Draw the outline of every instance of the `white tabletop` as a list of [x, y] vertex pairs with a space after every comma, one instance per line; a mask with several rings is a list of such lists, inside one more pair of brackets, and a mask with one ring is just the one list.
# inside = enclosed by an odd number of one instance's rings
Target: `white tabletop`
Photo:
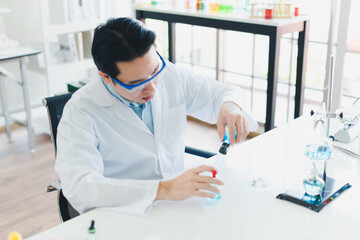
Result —
[[254, 24], [273, 26], [279, 27], [288, 25], [304, 21], [310, 18], [307, 16], [300, 16], [288, 18], [274, 18], [269, 20], [262, 18], [251, 18], [249, 12], [242, 11], [239, 13], [233, 12], [235, 13], [227, 13], [204, 11], [200, 11], [193, 9], [187, 10], [184, 6], [180, 7], [170, 5], [162, 4], [164, 5], [152, 6], [139, 6], [135, 5], [134, 8], [136, 10], [140, 10], [154, 12], [173, 14], [186, 16], [199, 17], [214, 19], [229, 21], [240, 22]]
[[2, 61], [17, 58], [38, 54], [41, 52], [37, 49], [22, 46], [18, 46], [15, 50], [9, 53], [0, 55], [0, 61]]
[[[219, 169], [225, 183], [222, 192], [222, 199], [214, 203], [210, 203], [206, 199], [194, 198], [179, 202], [163, 201], [158, 202], [148, 213], [145, 217], [122, 214], [98, 209], [87, 213], [30, 238], [28, 240], [53, 239], [59, 240], [72, 239], [86, 239], [87, 233], [91, 220], [95, 220], [96, 234], [96, 239], [124, 239], [161, 240], [170, 239], [175, 240], [194, 239], [247, 239], [282, 239], [286, 240], [321, 239], [359, 239], [360, 209], [359, 205], [360, 191], [360, 160], [350, 157], [335, 149], [332, 159], [328, 161], [328, 176], [345, 180], [353, 186], [344, 192], [337, 198], [329, 204], [319, 213], [283, 200], [276, 199], [277, 195], [296, 182], [302, 181], [305, 172], [304, 167], [308, 161], [304, 155], [304, 146], [311, 141], [312, 123], [308, 118], [301, 118], [230, 149], [228, 158]], [[244, 184], [251, 175], [264, 177], [272, 182], [273, 188], [269, 193], [261, 195], [247, 191]]]

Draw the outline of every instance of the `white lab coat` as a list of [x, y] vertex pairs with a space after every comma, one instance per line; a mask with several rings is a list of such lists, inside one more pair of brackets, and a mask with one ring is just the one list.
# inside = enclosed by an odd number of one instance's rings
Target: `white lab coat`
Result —
[[[88, 211], [94, 208], [110, 208], [115, 211], [143, 215], [152, 205], [156, 196], [160, 179], [164, 179], [177, 172], [183, 170], [184, 144], [186, 121], [186, 114], [190, 115], [210, 123], [216, 123], [218, 114], [221, 106], [225, 101], [232, 101], [244, 108], [243, 95], [237, 87], [221, 83], [203, 76], [194, 76], [188, 71], [167, 62], [166, 71], [163, 78], [159, 82], [152, 104], [154, 128], [154, 135], [131, 109], [110, 94], [102, 83], [101, 79], [91, 82], [76, 92], [66, 105], [58, 128], [57, 143], [57, 156], [55, 169], [61, 182], [64, 194], [75, 209], [81, 213]], [[256, 122], [246, 111], [250, 130], [254, 130], [258, 127]]]

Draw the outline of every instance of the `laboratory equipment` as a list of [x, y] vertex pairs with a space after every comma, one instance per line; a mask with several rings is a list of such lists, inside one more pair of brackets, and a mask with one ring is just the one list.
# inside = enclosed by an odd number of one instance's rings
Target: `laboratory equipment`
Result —
[[[324, 111], [324, 107], [321, 113], [312, 113], [314, 120], [314, 136], [312, 136], [313, 142], [305, 146], [305, 155], [310, 159], [312, 168], [311, 167], [309, 176], [301, 182], [299, 181], [284, 192], [277, 196], [278, 199], [286, 200], [302, 206], [304, 206], [314, 211], [318, 212], [343, 192], [351, 187], [351, 185], [345, 181], [332, 178], [326, 175], [326, 162], [332, 157], [333, 148], [326, 133], [328, 130], [326, 126], [328, 118], [335, 117], [335, 115]], [[324, 165], [324, 171], [322, 175], [318, 173], [317, 165]]]
[[[207, 200], [211, 202], [216, 201], [221, 199], [221, 193], [220, 193], [210, 192], [212, 194], [216, 196], [212, 198], [207, 198]], [[221, 161], [225, 160], [224, 159], [222, 154], [219, 154], [215, 157], [217, 158], [216, 160], [215, 167], [217, 168]], [[213, 178], [214, 177], [221, 178], [221, 177], [216, 170], [213, 170], [211, 173]], [[221, 192], [222, 188], [222, 187], [218, 185], [213, 185], [216, 187], [221, 191], [219, 192]]]
[[244, 185], [245, 190], [249, 192], [250, 193], [260, 196], [266, 195], [271, 191], [273, 186], [270, 180], [267, 178], [261, 176], [257, 176], [253, 177], [249, 177], [245, 180]]
[[326, 174], [323, 175], [324, 179], [319, 177], [318, 172], [317, 165], [321, 164], [325, 165], [326, 161], [330, 159], [332, 154], [332, 145], [326, 135], [326, 113], [324, 110], [322, 114], [313, 115], [314, 119], [314, 126], [315, 136], [311, 139], [315, 140], [311, 143], [306, 145], [305, 150], [305, 155], [310, 159], [312, 167], [310, 170], [310, 175], [303, 180], [304, 189], [307, 194], [312, 196], [319, 195], [322, 191], [325, 185], [325, 180]]
[[266, 17], [266, 10], [272, 9], [272, 17], [275, 18], [291, 18], [291, 4], [287, 1], [280, 0], [275, 3], [258, 2], [252, 3], [251, 4], [251, 15], [249, 15], [253, 18], [262, 18]]
[[300, 8], [296, 7], [294, 9], [294, 16], [299, 16], [299, 9]]
[[209, 11], [212, 12], [218, 12], [219, 10], [219, 5], [220, 5], [218, 1], [218, 0], [214, 1], [211, 1], [209, 4]]
[[187, 9], [191, 9], [190, 0], [186, 0], [185, 5], [186, 10]]
[[247, 192], [252, 194], [256, 196], [257, 197], [266, 197], [272, 191], [273, 187], [273, 180], [267, 169], [259, 165], [256, 165], [257, 161], [256, 162], [257, 157], [253, 157], [253, 155], [256, 155], [258, 147], [257, 146], [253, 146], [253, 145], [250, 141], [249, 146], [249, 165], [250, 167], [248, 171], [249, 175], [245, 179], [243, 183], [243, 187]]
[[95, 234], [96, 231], [95, 226], [95, 222], [96, 221], [92, 220], [89, 228], [88, 229], [88, 233], [91, 234]]
[[[219, 150], [219, 153], [215, 156], [215, 160], [214, 167], [217, 169], [221, 168], [220, 167], [220, 166], [226, 158], [227, 153], [230, 146], [230, 139], [228, 127], [226, 125], [224, 135], [223, 142]], [[215, 195], [215, 197], [213, 198], [206, 198], [210, 201], [215, 201], [221, 199], [221, 193], [210, 192], [210, 193]], [[214, 177], [221, 178], [217, 171], [212, 171], [211, 176]], [[220, 190], [221, 192], [221, 186], [215, 185]], [[236, 129], [235, 131], [235, 140], [237, 136], [237, 134]]]
[[347, 183], [328, 177], [326, 183], [326, 185], [323, 191], [320, 195], [310, 195], [304, 192], [304, 190], [300, 182], [299, 182], [283, 193], [279, 194], [276, 198], [278, 199], [290, 201], [291, 202], [305, 207], [316, 212], [319, 212], [332, 201], [336, 198], [342, 193], [352, 186], [348, 183]]
[[[330, 118], [343, 118], [343, 114], [330, 113], [332, 99], [333, 79], [333, 57], [331, 54], [329, 63], [330, 75], [329, 73], [327, 104], [325, 109], [325, 103], [323, 103], [321, 112], [315, 113], [311, 110], [311, 114], [314, 119], [314, 130], [315, 136], [312, 138], [314, 143], [307, 144], [305, 148], [305, 155], [311, 160], [312, 168], [310, 171], [310, 176], [302, 181], [302, 187], [299, 181], [289, 189], [277, 196], [278, 199], [286, 200], [302, 206], [304, 206], [314, 211], [319, 212], [320, 210], [343, 192], [351, 187], [351, 185], [341, 180], [337, 180], [326, 175], [326, 162], [331, 158], [333, 146], [329, 140], [329, 134]], [[322, 175], [318, 175], [317, 164], [323, 164], [324, 170]]]
[[219, 12], [224, 13], [232, 13], [234, 9], [232, 4], [231, 1], [227, 0], [221, 0], [219, 6]]
[[340, 120], [340, 121], [343, 126], [342, 128], [337, 131], [334, 135], [334, 140], [339, 141], [345, 143], [349, 143], [355, 140], [360, 134], [360, 102], [359, 98], [354, 101], [351, 107], [340, 109], [341, 111], [342, 116]]
[[197, 0], [196, 5], [196, 10], [204, 10], [205, 8], [205, 2], [204, 4], [203, 0]]
[[272, 11], [274, 10], [270, 9], [265, 9], [265, 19], [272, 19]]

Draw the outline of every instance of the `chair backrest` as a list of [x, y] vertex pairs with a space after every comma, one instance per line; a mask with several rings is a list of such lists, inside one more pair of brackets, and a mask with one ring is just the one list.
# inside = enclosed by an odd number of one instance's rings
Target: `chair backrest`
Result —
[[67, 94], [58, 95], [50, 97], [45, 98], [42, 100], [43, 104], [47, 109], [51, 134], [51, 138], [54, 146], [55, 152], [55, 156], [56, 154], [56, 150], [57, 146], [56, 144], [57, 128], [59, 123], [62, 116], [63, 110], [65, 105], [71, 97], [73, 93], [65, 93]]
[[[68, 93], [64, 94], [51, 97], [45, 98], [42, 100], [44, 105], [47, 109], [51, 134], [51, 138], [54, 146], [55, 154], [56, 156], [56, 150], [57, 146], [56, 144], [57, 128], [59, 123], [62, 116], [63, 110], [65, 105], [71, 97], [73, 93]], [[62, 189], [58, 189], [58, 198], [59, 214], [63, 222], [64, 222], [74, 217], [80, 215], [71, 205], [67, 200], [63, 194]]]
[[72, 206], [68, 201], [63, 194], [62, 189], [59, 189], [58, 194], [58, 206], [59, 214], [63, 222], [64, 222], [73, 218], [80, 215]]

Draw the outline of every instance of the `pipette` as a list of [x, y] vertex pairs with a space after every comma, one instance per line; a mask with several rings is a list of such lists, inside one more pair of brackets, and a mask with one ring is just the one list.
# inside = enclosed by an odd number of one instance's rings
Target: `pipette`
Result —
[[[219, 164], [219, 160], [224, 159], [226, 154], [227, 154], [228, 149], [230, 146], [230, 136], [228, 126], [226, 126], [224, 135], [223, 142], [219, 150], [219, 152], [217, 158], [218, 158], [216, 166], [217, 165]], [[237, 137], [237, 132], [235, 128], [235, 141]]]
[[[228, 126], [225, 127], [225, 132], [222, 145], [219, 150], [219, 153], [223, 155], [226, 155], [229, 147], [230, 145], [230, 139]], [[235, 128], [235, 140], [237, 136], [237, 132]]]

